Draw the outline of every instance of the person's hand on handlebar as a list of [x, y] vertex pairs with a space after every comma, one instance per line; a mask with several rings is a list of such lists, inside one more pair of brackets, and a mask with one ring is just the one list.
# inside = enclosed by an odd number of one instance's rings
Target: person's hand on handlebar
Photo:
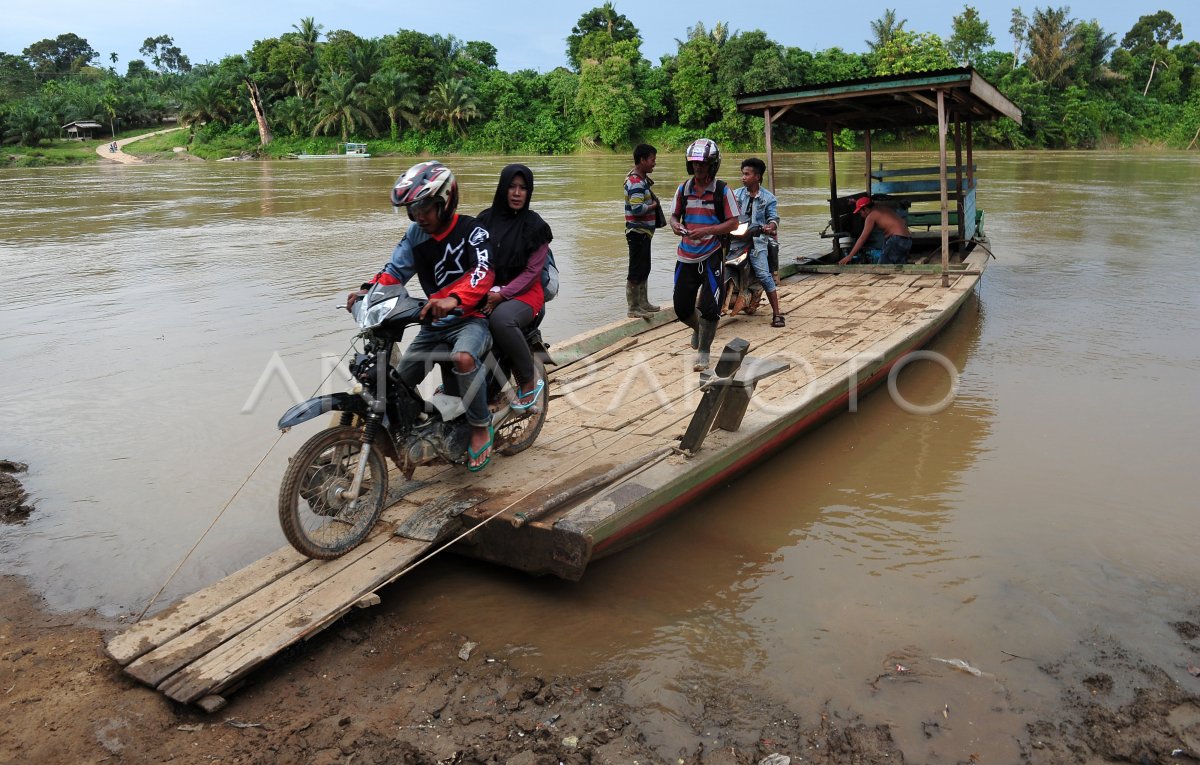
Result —
[[348, 312], [352, 311], [353, 305], [367, 294], [368, 290], [366, 289], [361, 289], [347, 294], [346, 305], [346, 309]]
[[421, 310], [419, 317], [422, 321], [429, 320], [435, 320], [443, 318], [458, 308], [460, 304], [458, 298], [450, 296], [438, 299], [429, 300]]

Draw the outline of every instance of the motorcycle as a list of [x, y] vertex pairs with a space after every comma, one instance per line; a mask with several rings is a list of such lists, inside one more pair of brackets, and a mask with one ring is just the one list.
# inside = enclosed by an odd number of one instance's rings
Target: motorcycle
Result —
[[[744, 223], [732, 232], [731, 236], [735, 243], [725, 256], [723, 294], [720, 313], [732, 315], [739, 313], [754, 314], [762, 299], [763, 290], [755, 274], [749, 258], [754, 246], [754, 238], [763, 235], [761, 225], [748, 225]], [[777, 238], [768, 236], [768, 268], [773, 274], [778, 272], [778, 257], [779, 247]]]
[[[464, 464], [471, 431], [452, 376], [443, 363], [444, 386], [426, 400], [416, 388], [403, 383], [394, 364], [395, 347], [408, 327], [418, 324], [425, 301], [410, 296], [403, 285], [375, 285], [351, 309], [364, 347], [348, 365], [355, 384], [351, 391], [319, 396], [291, 407], [277, 423], [281, 431], [330, 412], [340, 412], [339, 423], [312, 436], [289, 461], [280, 490], [278, 512], [284, 535], [294, 548], [310, 558], [331, 559], [346, 553], [365, 540], [382, 512], [388, 492], [388, 471], [384, 457], [389, 458], [409, 481], [417, 467], [438, 464]], [[535, 406], [522, 410], [512, 407], [518, 388], [505, 359], [493, 352], [484, 360], [484, 375], [495, 433], [493, 452], [512, 456], [530, 447], [539, 435], [547, 416], [548, 386]], [[545, 363], [552, 363], [536, 322], [526, 334], [538, 379], [545, 380]]]

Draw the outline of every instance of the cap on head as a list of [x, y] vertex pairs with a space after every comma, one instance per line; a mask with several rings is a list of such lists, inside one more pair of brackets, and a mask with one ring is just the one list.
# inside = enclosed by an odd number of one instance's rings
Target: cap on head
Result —
[[872, 203], [870, 197], [864, 196], [856, 200], [853, 211], [854, 215], [858, 213], [862, 210], [867, 207]]

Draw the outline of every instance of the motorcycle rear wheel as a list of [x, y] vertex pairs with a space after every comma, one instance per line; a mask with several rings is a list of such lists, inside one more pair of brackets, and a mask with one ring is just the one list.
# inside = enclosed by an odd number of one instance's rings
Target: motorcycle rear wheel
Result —
[[[550, 390], [543, 362], [535, 356], [533, 360], [535, 377], [545, 381], [545, 387], [534, 410], [530, 410], [523, 416], [508, 421], [496, 428], [495, 436], [496, 450], [504, 456], [512, 456], [530, 447], [536, 440], [546, 420]], [[515, 378], [512, 383], [514, 390], [516, 386]]]
[[290, 460], [281, 485], [278, 510], [282, 530], [289, 543], [299, 552], [311, 558], [322, 559], [336, 558], [357, 546], [369, 535], [383, 509], [388, 485], [387, 467], [380, 449], [373, 447], [368, 457], [358, 498], [355, 502], [344, 499], [340, 494], [350, 488], [363, 448], [361, 427], [339, 426], [321, 431], [308, 440]]

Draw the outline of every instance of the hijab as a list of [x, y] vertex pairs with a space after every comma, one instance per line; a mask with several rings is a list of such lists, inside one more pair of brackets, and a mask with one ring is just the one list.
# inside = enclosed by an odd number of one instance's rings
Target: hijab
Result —
[[[533, 175], [529, 168], [520, 164], [509, 164], [502, 171], [491, 207], [483, 211], [477, 219], [488, 229], [492, 246], [492, 257], [499, 279], [506, 283], [517, 276], [525, 267], [531, 253], [552, 240], [552, 232], [548, 224], [535, 212], [528, 208], [533, 192]], [[519, 174], [524, 178], [527, 190], [524, 206], [515, 212], [508, 204], [508, 191], [513, 179]]]

